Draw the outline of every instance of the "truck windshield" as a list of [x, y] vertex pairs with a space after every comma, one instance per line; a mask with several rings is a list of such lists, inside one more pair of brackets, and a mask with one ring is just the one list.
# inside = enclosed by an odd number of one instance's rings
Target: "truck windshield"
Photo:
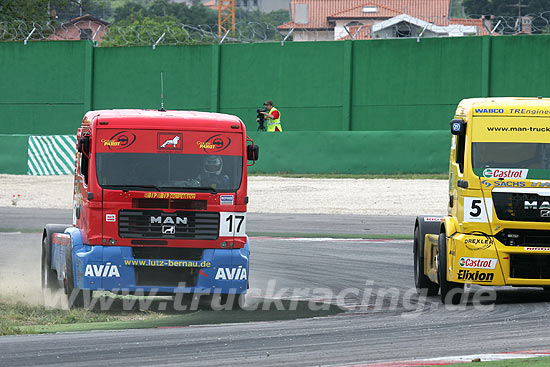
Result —
[[153, 188], [162, 191], [193, 191], [208, 190], [216, 192], [234, 192], [239, 188], [241, 181], [243, 160], [242, 156], [193, 154], [149, 153], [96, 153], [97, 176], [99, 184], [104, 188], [145, 191], [149, 191]]
[[479, 177], [487, 176], [484, 172], [487, 168], [500, 169], [517, 169], [526, 170], [526, 175], [522, 178], [537, 179], [550, 179], [550, 144], [546, 143], [523, 143], [501, 142], [474, 142], [472, 145], [472, 162], [474, 171]]

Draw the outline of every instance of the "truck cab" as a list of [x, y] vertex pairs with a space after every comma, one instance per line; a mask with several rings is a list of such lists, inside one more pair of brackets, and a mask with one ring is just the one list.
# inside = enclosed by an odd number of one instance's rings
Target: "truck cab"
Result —
[[184, 111], [104, 110], [87, 112], [77, 133], [77, 148], [75, 168], [72, 225], [46, 226], [43, 238], [43, 288], [63, 287], [69, 298], [69, 306], [83, 306], [83, 293], [98, 290], [150, 294], [245, 294], [248, 286], [250, 250], [246, 230], [247, 182], [247, 160], [257, 160], [258, 147], [248, 143], [245, 126], [236, 116], [220, 114]]
[[449, 175], [449, 196], [447, 216], [440, 218], [432, 216], [418, 216], [415, 225], [415, 240], [413, 248], [415, 260], [415, 282], [418, 290], [433, 295], [439, 291], [443, 302], [458, 303], [464, 284], [474, 284], [496, 286], [550, 286], [550, 170], [550, 100], [539, 98], [476, 98], [461, 101], [451, 122], [451, 141]]

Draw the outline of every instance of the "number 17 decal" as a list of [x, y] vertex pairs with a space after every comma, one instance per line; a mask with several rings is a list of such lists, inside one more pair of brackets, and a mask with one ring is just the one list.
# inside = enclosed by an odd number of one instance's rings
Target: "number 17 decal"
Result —
[[493, 203], [491, 198], [484, 199], [479, 197], [464, 197], [464, 222], [488, 222], [492, 221]]
[[245, 236], [246, 232], [246, 213], [242, 212], [220, 212], [220, 227], [219, 236]]

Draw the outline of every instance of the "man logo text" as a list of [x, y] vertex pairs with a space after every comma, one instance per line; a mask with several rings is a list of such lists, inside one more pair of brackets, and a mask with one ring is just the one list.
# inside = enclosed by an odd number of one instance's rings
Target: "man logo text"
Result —
[[182, 224], [187, 225], [188, 221], [187, 217], [182, 218], [180, 217], [174, 217], [176, 218], [170, 217], [165, 217], [163, 220], [162, 216], [154, 217], [156, 216], [151, 216], [150, 219], [150, 223], [153, 224], [162, 224], [166, 225], [168, 224], [172, 225], [177, 224]]

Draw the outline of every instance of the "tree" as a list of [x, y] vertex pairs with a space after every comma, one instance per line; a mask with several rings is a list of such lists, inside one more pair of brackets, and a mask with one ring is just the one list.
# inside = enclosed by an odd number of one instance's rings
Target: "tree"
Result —
[[185, 2], [177, 3], [166, 0], [155, 0], [147, 6], [131, 1], [116, 9], [114, 17], [116, 23], [125, 20], [135, 20], [138, 15], [149, 17], [158, 17], [171, 16], [178, 20], [183, 24], [196, 26], [201, 25], [213, 25], [217, 24], [217, 15], [216, 11], [206, 7], [199, 1], [194, 1], [190, 7]]
[[50, 9], [60, 6], [65, 6], [69, 0], [3, 0], [0, 4], [0, 21], [10, 22], [18, 20], [28, 23], [36, 22], [39, 23], [50, 20]]
[[510, 16], [517, 17], [521, 12], [521, 15], [538, 15], [546, 11], [550, 10], [550, 0], [463, 0], [463, 4], [466, 14], [479, 16], [483, 15], [506, 16]]
[[183, 28], [181, 22], [173, 16], [157, 17], [148, 17], [138, 16], [134, 21], [124, 20], [111, 26], [106, 36], [101, 43], [101, 47], [124, 46], [151, 46], [158, 40], [162, 38], [158, 45], [193, 44], [198, 43], [187, 30]]

